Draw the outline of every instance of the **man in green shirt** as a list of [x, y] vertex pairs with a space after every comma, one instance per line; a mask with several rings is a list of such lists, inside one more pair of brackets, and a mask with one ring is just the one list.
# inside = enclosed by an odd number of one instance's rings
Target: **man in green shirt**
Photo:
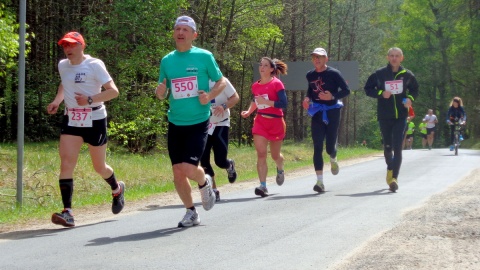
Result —
[[[203, 168], [199, 164], [207, 141], [210, 112], [210, 101], [222, 92], [226, 85], [225, 80], [211, 52], [194, 46], [193, 42], [197, 36], [195, 21], [189, 16], [179, 16], [176, 21], [173, 35], [176, 45], [176, 49], [161, 59], [159, 83], [155, 91], [156, 96], [162, 100], [167, 98], [169, 102], [168, 119], [169, 123], [168, 134], [168, 151], [172, 165], [174, 182], [178, 194], [186, 208], [186, 213], [183, 219], [178, 223], [178, 227], [188, 227], [200, 224], [200, 219], [193, 203], [192, 190], [189, 179], [198, 183], [202, 200], [203, 208], [208, 211], [215, 205], [215, 196], [212, 186], [212, 178], [204, 172]], [[209, 80], [216, 82], [213, 87], [209, 89]]]

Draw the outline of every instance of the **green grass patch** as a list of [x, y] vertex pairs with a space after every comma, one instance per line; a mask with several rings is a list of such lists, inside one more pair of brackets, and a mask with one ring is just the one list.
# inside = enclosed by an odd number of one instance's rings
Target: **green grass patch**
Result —
[[[17, 163], [16, 165], [17, 146], [13, 144], [0, 144], [0, 226], [4, 224], [21, 223], [29, 219], [35, 218], [49, 220], [51, 214], [63, 208], [58, 183], [58, 177], [60, 162], [58, 151], [58, 142], [49, 142], [45, 143], [27, 143], [24, 148], [23, 189], [23, 202], [22, 207], [17, 206], [16, 201]], [[112, 166], [118, 179], [124, 181], [127, 187], [126, 200], [131, 201], [143, 199], [153, 195], [174, 190], [170, 160], [167, 153], [161, 152], [143, 155], [136, 155], [126, 152], [120, 148], [111, 147], [107, 154], [107, 163]], [[72, 203], [74, 209], [112, 202], [108, 184], [93, 170], [87, 147], [83, 146], [74, 175], [75, 189]], [[285, 159], [285, 171], [289, 171], [306, 168], [311, 168], [313, 174], [313, 145], [309, 143], [301, 143], [285, 142], [281, 149]], [[237, 182], [258, 179], [256, 169], [256, 153], [253, 146], [236, 147], [232, 145], [229, 150], [229, 158], [233, 158], [236, 162], [236, 168], [238, 175]], [[350, 159], [380, 152], [376, 150], [361, 147], [359, 148], [339, 148], [338, 155], [338, 160]], [[215, 166], [217, 187], [228, 184], [226, 171]], [[274, 161], [268, 157], [269, 177], [276, 174]]]

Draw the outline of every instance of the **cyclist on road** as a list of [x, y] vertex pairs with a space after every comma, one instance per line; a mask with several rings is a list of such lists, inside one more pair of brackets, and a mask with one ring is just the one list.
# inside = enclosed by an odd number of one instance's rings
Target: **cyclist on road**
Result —
[[450, 126], [451, 142], [450, 151], [454, 151], [454, 137], [455, 127], [454, 122], [458, 121], [463, 125], [465, 125], [467, 116], [463, 107], [463, 102], [461, 98], [459, 97], [454, 97], [450, 103], [450, 106], [447, 113], [447, 122]]

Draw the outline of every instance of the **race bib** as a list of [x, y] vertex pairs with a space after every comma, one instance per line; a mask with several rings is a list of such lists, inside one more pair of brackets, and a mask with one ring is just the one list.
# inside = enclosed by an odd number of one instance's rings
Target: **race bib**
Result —
[[217, 124], [218, 123], [214, 123], [210, 122], [208, 126], [208, 135], [212, 135]]
[[77, 127], [92, 127], [92, 109], [90, 108], [72, 108], [67, 110], [69, 120], [68, 122], [68, 126]]
[[227, 113], [225, 112], [223, 113], [219, 116], [214, 115], [215, 107], [217, 106], [213, 106], [212, 105], [211, 110], [210, 122], [217, 123], [222, 121], [229, 117]]
[[174, 98], [175, 99], [179, 99], [195, 97], [199, 95], [198, 92], [198, 83], [196, 75], [191, 77], [187, 77], [174, 79], [171, 80], [171, 84], [172, 94]]
[[385, 84], [385, 90], [390, 92], [393, 94], [399, 94], [403, 92], [403, 80], [395, 80], [393, 81], [386, 81]]
[[[264, 104], [258, 104], [257, 100], [256, 99], [255, 97], [255, 102], [258, 109], [263, 109], [271, 107], [271, 106]], [[259, 96], [263, 97], [265, 100], [269, 100], [268, 95], [269, 94], [263, 94]]]

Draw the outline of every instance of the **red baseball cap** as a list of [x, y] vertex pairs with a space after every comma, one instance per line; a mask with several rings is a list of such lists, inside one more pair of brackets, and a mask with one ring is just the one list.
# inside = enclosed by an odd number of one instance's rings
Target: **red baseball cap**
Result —
[[76, 32], [70, 32], [66, 34], [65, 35], [62, 39], [61, 38], [58, 42], [58, 45], [62, 46], [62, 44], [67, 43], [77, 43], [82, 44], [82, 45], [84, 49], [86, 45], [82, 35], [80, 33]]

